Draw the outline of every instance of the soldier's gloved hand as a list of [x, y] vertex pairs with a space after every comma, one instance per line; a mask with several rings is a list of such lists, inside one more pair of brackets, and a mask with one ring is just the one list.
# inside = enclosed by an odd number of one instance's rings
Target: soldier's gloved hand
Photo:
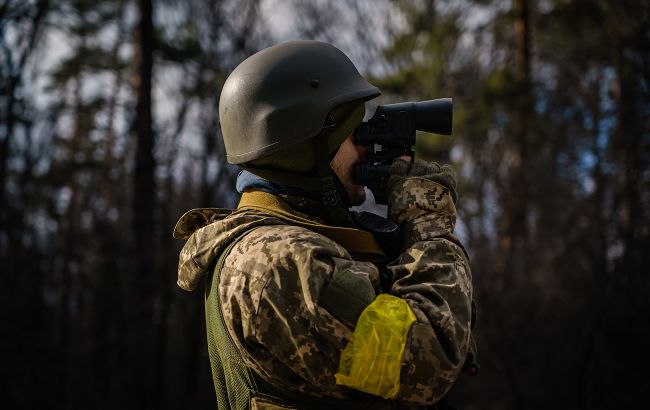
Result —
[[390, 175], [387, 186], [388, 190], [388, 204], [389, 218], [399, 224], [405, 221], [413, 221], [420, 216], [446, 210], [455, 221], [455, 205], [457, 198], [455, 173], [450, 165], [440, 165], [434, 162], [428, 163], [418, 159], [412, 164], [408, 161], [398, 158], [391, 164]]

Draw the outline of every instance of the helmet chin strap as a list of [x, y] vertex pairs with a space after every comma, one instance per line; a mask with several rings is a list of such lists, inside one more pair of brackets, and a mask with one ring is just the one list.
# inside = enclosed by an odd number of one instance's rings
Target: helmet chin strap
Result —
[[[344, 188], [331, 168], [330, 163], [331, 162], [328, 147], [328, 143], [327, 138], [317, 138], [315, 140], [315, 150], [318, 177], [320, 180], [320, 189], [322, 200], [328, 213], [331, 223], [338, 226], [354, 226], [354, 222], [344, 206], [344, 202], [338, 188], [340, 187]], [[348, 194], [343, 188], [343, 195], [349, 204]]]
[[323, 202], [328, 208], [341, 206], [342, 202], [338, 191], [334, 181], [334, 176], [330, 164], [330, 156], [328, 150], [328, 143], [326, 138], [317, 138], [314, 139], [315, 148], [314, 151], [316, 156], [315, 161], [317, 165], [317, 174], [320, 181], [320, 191]]
[[334, 180], [335, 185], [340, 197], [342, 204], [344, 208], [348, 209], [352, 206], [352, 202], [348, 192], [343, 183], [340, 179], [336, 173], [332, 173]]

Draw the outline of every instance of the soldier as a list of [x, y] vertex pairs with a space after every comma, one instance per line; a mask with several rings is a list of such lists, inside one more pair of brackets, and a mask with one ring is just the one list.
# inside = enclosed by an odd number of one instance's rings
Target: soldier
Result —
[[[242, 197], [237, 210], [195, 209], [182, 216], [173, 235], [187, 241], [180, 255], [178, 285], [189, 292], [206, 279], [206, 318], [210, 358], [219, 408], [405, 408], [435, 406], [451, 387], [466, 362], [471, 342], [472, 286], [467, 253], [453, 233], [457, 199], [455, 178], [450, 167], [402, 158], [393, 162], [388, 187], [389, 219], [401, 227], [402, 239], [398, 249], [383, 249], [371, 234], [359, 227], [347, 208], [365, 201], [365, 189], [353, 181], [352, 168], [364, 160], [365, 148], [354, 144], [353, 131], [363, 118], [365, 101], [378, 97], [380, 91], [363, 79], [350, 60], [333, 45], [315, 41], [291, 41], [262, 50], [242, 62], [228, 77], [221, 93], [219, 113], [228, 162], [243, 166], [236, 185]], [[385, 253], [393, 253], [398, 256], [388, 261]]]

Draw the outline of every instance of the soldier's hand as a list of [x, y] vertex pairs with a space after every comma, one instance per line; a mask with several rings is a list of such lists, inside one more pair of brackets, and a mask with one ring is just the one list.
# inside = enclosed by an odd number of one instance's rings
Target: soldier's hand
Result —
[[[449, 165], [443, 165], [433, 162], [428, 163], [419, 159], [412, 163], [404, 159], [398, 158], [391, 165], [388, 183], [388, 202], [389, 218], [398, 224], [408, 220], [412, 220], [422, 215], [451, 207], [453, 208], [457, 200], [456, 183], [456, 177], [453, 168]], [[452, 200], [452, 204], [447, 203]]]

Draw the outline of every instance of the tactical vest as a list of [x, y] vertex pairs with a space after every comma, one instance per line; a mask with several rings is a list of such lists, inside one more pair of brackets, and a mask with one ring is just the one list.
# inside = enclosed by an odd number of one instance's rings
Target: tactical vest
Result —
[[220, 256], [214, 269], [207, 280], [205, 302], [208, 348], [217, 400], [219, 409], [234, 409], [238, 410], [251, 409], [341, 409], [349, 408], [360, 409], [366, 408], [376, 410], [396, 408], [402, 407], [398, 402], [391, 402], [361, 394], [359, 400], [349, 401], [319, 398], [289, 391], [272, 385], [246, 366], [227, 328], [222, 313], [219, 292], [220, 275], [225, 260], [231, 249], [245, 233], [231, 243]]

